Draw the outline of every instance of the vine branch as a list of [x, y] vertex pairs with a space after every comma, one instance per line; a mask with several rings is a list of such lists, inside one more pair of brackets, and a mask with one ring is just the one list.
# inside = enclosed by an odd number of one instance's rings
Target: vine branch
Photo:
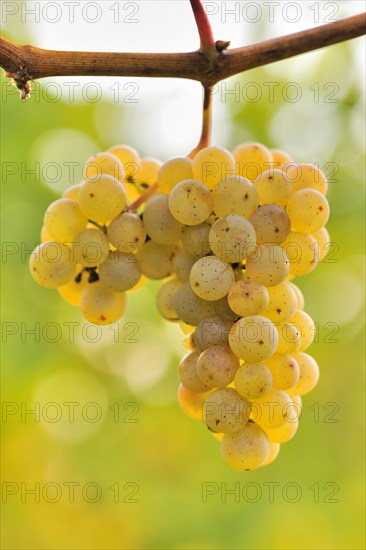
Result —
[[206, 87], [211, 87], [218, 82], [241, 72], [364, 35], [366, 31], [366, 12], [342, 20], [292, 34], [268, 40], [255, 44], [226, 51], [221, 46], [227, 42], [216, 42], [217, 56], [213, 64], [201, 50], [185, 53], [162, 53], [82, 52], [45, 50], [29, 45], [20, 46], [0, 37], [0, 66], [4, 68], [7, 76], [12, 77], [19, 89], [25, 93], [29, 81], [45, 77], [68, 76], [104, 76], [163, 77], [193, 79], [200, 82]]

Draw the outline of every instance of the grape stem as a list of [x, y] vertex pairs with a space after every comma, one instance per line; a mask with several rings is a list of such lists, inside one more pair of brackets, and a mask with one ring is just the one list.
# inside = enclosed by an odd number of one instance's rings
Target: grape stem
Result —
[[187, 156], [193, 159], [196, 154], [203, 148], [209, 146], [211, 142], [212, 114], [212, 88], [209, 86], [204, 86], [203, 88], [204, 92], [203, 105], [202, 128], [200, 140], [198, 144]]
[[139, 198], [130, 205], [128, 206], [127, 210], [131, 212], [136, 212], [139, 207], [153, 194], [157, 191], [158, 187], [158, 185], [156, 181], [155, 183], [149, 186]]
[[211, 26], [207, 15], [202, 4], [201, 0], [190, 0], [191, 5], [199, 33], [200, 39], [200, 51], [209, 59], [214, 63], [214, 59], [218, 56]]

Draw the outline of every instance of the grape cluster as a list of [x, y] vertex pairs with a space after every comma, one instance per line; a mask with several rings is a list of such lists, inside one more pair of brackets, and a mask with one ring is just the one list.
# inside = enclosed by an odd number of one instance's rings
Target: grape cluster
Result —
[[126, 292], [138, 289], [148, 279], [165, 279], [156, 297], [158, 310], [164, 319], [179, 323], [185, 335], [186, 352], [179, 365], [178, 400], [183, 410], [191, 417], [204, 421], [214, 437], [220, 440], [223, 459], [235, 470], [252, 470], [272, 462], [279, 453], [280, 444], [290, 440], [298, 428], [302, 396], [311, 391], [319, 378], [318, 364], [305, 351], [313, 341], [315, 334], [314, 322], [304, 310], [304, 297], [292, 278], [311, 272], [327, 253], [331, 239], [325, 227], [329, 216], [326, 176], [315, 165], [294, 163], [284, 151], [269, 149], [260, 143], [242, 143], [232, 153], [220, 147], [205, 147], [193, 157], [175, 157], [162, 164], [155, 159], [141, 159], [135, 150], [127, 146], [117, 146], [88, 160], [83, 170], [84, 182], [71, 187], [46, 210], [41, 242], [29, 258], [31, 272], [36, 281], [45, 287], [55, 287], [66, 301], [79, 306], [87, 321], [105, 325], [118, 320], [127, 308]]

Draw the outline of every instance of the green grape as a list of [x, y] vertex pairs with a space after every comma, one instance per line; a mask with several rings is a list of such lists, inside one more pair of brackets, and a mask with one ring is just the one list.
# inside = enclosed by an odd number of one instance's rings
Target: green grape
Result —
[[120, 252], [137, 252], [146, 240], [146, 231], [140, 218], [135, 214], [129, 212], [125, 212], [113, 219], [107, 229], [107, 234], [110, 241]]
[[72, 260], [72, 256], [69, 247], [58, 242], [48, 241], [37, 246], [30, 255], [29, 262], [29, 267], [31, 275], [38, 284], [47, 288], [56, 288], [65, 285], [71, 281], [75, 274], [76, 265]]
[[217, 183], [228, 176], [235, 173], [235, 160], [231, 153], [224, 148], [211, 146], [200, 150], [193, 159], [193, 178], [202, 182], [210, 189], [213, 189]]
[[210, 391], [211, 387], [205, 384], [199, 377], [197, 373], [197, 362], [200, 355], [200, 351], [191, 351], [183, 356], [179, 364], [179, 377], [184, 387], [189, 390], [196, 393], [202, 393]]
[[221, 453], [225, 462], [233, 469], [241, 471], [248, 471], [257, 469], [264, 464], [270, 453], [270, 443], [267, 436], [260, 426], [249, 421], [241, 430], [231, 434], [225, 434], [221, 442]]
[[292, 183], [284, 171], [275, 169], [270, 169], [260, 175], [254, 182], [258, 192], [260, 204], [275, 204], [281, 207], [285, 207], [292, 193]]
[[223, 298], [228, 292], [235, 280], [233, 271], [230, 265], [213, 256], [207, 256], [196, 261], [191, 270], [190, 277], [190, 284], [195, 294], [199, 297], [206, 300], [213, 301]]
[[278, 343], [278, 334], [275, 325], [267, 318], [260, 316], [249, 316], [238, 320], [231, 329], [229, 335], [229, 344], [233, 352], [241, 359], [248, 362], [257, 362], [264, 361], [269, 357], [275, 353]]
[[322, 261], [327, 255], [331, 247], [330, 235], [326, 228], [322, 227], [317, 231], [310, 234], [315, 240], [317, 244], [316, 254], [316, 258], [318, 262]]
[[72, 246], [72, 254], [73, 252], [75, 262], [86, 267], [91, 267], [98, 266], [106, 260], [110, 252], [108, 239], [102, 231], [98, 229], [85, 229], [78, 234], [73, 241]]
[[317, 363], [314, 358], [307, 354], [302, 352], [298, 352], [293, 355], [299, 366], [300, 370], [300, 376], [298, 382], [289, 390], [289, 394], [295, 396], [302, 396], [308, 394], [316, 385], [318, 381], [319, 377], [319, 368]]
[[286, 209], [291, 222], [292, 230], [305, 233], [310, 233], [320, 230], [328, 221], [330, 212], [329, 203], [323, 194], [316, 190], [312, 189], [301, 189], [293, 194], [289, 200]]
[[251, 400], [256, 399], [270, 392], [272, 388], [272, 375], [270, 370], [267, 366], [268, 358], [265, 363], [245, 363], [239, 366], [234, 379], [235, 387], [238, 393]]
[[275, 204], [264, 204], [258, 208], [249, 220], [253, 227], [256, 233], [257, 241], [257, 245], [270, 243], [275, 244], [281, 244], [286, 239], [290, 232], [291, 228], [290, 218], [284, 209]]
[[178, 279], [184, 282], [189, 281], [190, 272], [192, 267], [197, 259], [191, 256], [183, 249], [178, 251], [174, 257], [173, 262], [173, 266], [174, 272]]
[[311, 235], [298, 232], [291, 232], [285, 241], [280, 246], [285, 250], [290, 262], [290, 274], [296, 276], [304, 275], [312, 271], [318, 263], [317, 244], [315, 240]]
[[160, 160], [153, 158], [148, 157], [141, 160], [139, 168], [137, 172], [134, 176], [134, 180], [142, 187], [148, 187], [153, 184], [157, 182], [158, 172], [162, 164]]
[[291, 282], [287, 282], [286, 284], [293, 290], [296, 296], [296, 299], [297, 305], [295, 309], [302, 309], [304, 308], [305, 302], [303, 294], [299, 287], [295, 284]]
[[281, 169], [285, 166], [290, 163], [292, 163], [292, 159], [291, 158], [287, 153], [282, 150], [278, 149], [271, 149], [273, 160], [272, 166], [276, 169]]
[[255, 248], [256, 242], [256, 235], [253, 227], [249, 221], [242, 217], [234, 214], [232, 214], [218, 219], [212, 226], [209, 235], [209, 243], [212, 250], [215, 255], [222, 260], [229, 263], [238, 263], [245, 259], [251, 251]]
[[179, 384], [178, 391], [178, 400], [179, 404], [184, 412], [190, 417], [194, 419], [201, 420], [203, 419], [203, 409], [205, 401], [209, 395], [209, 393], [200, 393], [194, 392], [186, 388], [183, 384]]
[[44, 224], [50, 236], [56, 241], [64, 243], [71, 243], [77, 234], [85, 228], [86, 228], [88, 220], [80, 209], [78, 203], [71, 199], [65, 198], [61, 198], [50, 204], [45, 213], [44, 218]]
[[111, 176], [103, 174], [101, 177], [96, 177], [83, 182], [79, 194], [79, 199], [80, 209], [87, 218], [96, 222], [104, 223], [113, 219], [119, 215], [125, 207], [126, 203], [126, 197], [122, 184]]
[[137, 172], [139, 168], [141, 161], [140, 157], [137, 151], [133, 148], [127, 145], [117, 145], [108, 149], [107, 153], [108, 152], [112, 154], [118, 158], [122, 162], [125, 172], [125, 179], [128, 179], [134, 176]]
[[300, 345], [296, 351], [302, 352], [310, 346], [314, 340], [315, 336], [315, 324], [311, 317], [305, 312], [301, 310], [296, 310], [290, 321], [297, 329], [300, 335]]
[[217, 389], [210, 393], [204, 404], [203, 411], [203, 417], [210, 429], [215, 432], [226, 433], [233, 433], [243, 428], [249, 419], [251, 408], [250, 402], [238, 393], [235, 389], [226, 387]]
[[173, 272], [173, 259], [177, 251], [175, 247], [171, 245], [164, 245], [151, 241], [146, 241], [141, 247], [138, 253], [138, 257], [140, 261], [142, 274], [151, 279], [162, 279], [170, 276]]
[[273, 384], [274, 389], [286, 390], [294, 386], [298, 382], [300, 374], [300, 368], [296, 361], [291, 355], [285, 354], [279, 354], [277, 353], [265, 361], [272, 374]]
[[79, 306], [80, 302], [80, 298], [82, 290], [88, 285], [88, 279], [89, 275], [86, 271], [82, 271], [78, 276], [72, 278], [67, 284], [57, 288], [57, 290], [62, 298], [68, 303], [75, 306]]
[[214, 302], [214, 308], [216, 315], [232, 322], [232, 323], [238, 320], [238, 316], [230, 307], [228, 303], [228, 297], [226, 296], [222, 298], [221, 299]]
[[209, 243], [209, 234], [212, 227], [207, 223], [204, 223], [193, 226], [184, 227], [182, 235], [182, 241], [184, 249], [188, 254], [197, 259], [201, 258], [209, 253], [211, 253], [211, 249]]
[[290, 283], [285, 281], [277, 285], [268, 288], [269, 302], [266, 308], [262, 312], [263, 315], [276, 323], [283, 323], [289, 320], [295, 312], [297, 308], [297, 298], [295, 292]]
[[224, 388], [233, 381], [236, 372], [239, 366], [239, 360], [232, 352], [228, 345], [215, 345], [208, 348], [201, 353], [198, 359], [196, 369], [197, 369], [197, 373], [202, 382], [211, 388]]
[[159, 191], [167, 195], [171, 192], [175, 185], [183, 181], [193, 179], [193, 175], [192, 160], [187, 157], [177, 157], [167, 160], [159, 169], [157, 179]]
[[316, 166], [312, 164], [303, 164], [291, 163], [286, 168], [286, 173], [292, 182], [294, 192], [303, 189], [314, 189], [325, 195], [328, 189], [328, 183], [325, 174]]
[[288, 424], [288, 419], [293, 417], [294, 413], [294, 407], [290, 396], [282, 390], [272, 389], [269, 393], [255, 400], [252, 405], [252, 413], [254, 421], [258, 423], [264, 430], [278, 428], [282, 426], [287, 422]]
[[197, 326], [195, 332], [195, 340], [199, 349], [203, 351], [212, 346], [228, 345], [228, 335], [233, 323], [230, 320], [222, 318], [218, 316], [204, 318]]
[[182, 282], [177, 280], [171, 280], [164, 283], [160, 288], [157, 294], [156, 299], [157, 308], [162, 317], [170, 321], [178, 321], [179, 319], [173, 305], [173, 297], [175, 293], [180, 287], [182, 284]]
[[254, 142], [247, 142], [239, 145], [234, 149], [233, 153], [236, 163], [236, 173], [241, 176], [253, 181], [265, 171], [269, 169], [273, 161], [272, 155], [269, 149], [268, 149], [262, 144]]
[[192, 326], [196, 326], [205, 318], [215, 315], [214, 306], [213, 302], [206, 301], [198, 297], [193, 291], [189, 282], [184, 282], [179, 288], [174, 295], [172, 299], [173, 306], [176, 311], [178, 318], [182, 320], [186, 323]]
[[66, 198], [71, 199], [77, 202], [78, 202], [79, 191], [81, 187], [81, 184], [76, 184], [67, 188], [63, 194], [63, 198]]
[[246, 280], [241, 280], [234, 283], [230, 289], [228, 295], [228, 302], [231, 309], [240, 316], [256, 315], [260, 313], [268, 306], [269, 300], [269, 294], [267, 288], [263, 285], [257, 282], [248, 279]]
[[270, 440], [270, 449], [269, 454], [267, 458], [262, 465], [263, 466], [271, 464], [277, 457], [280, 451], [280, 445], [279, 443], [271, 442]]
[[150, 238], [156, 242], [161, 244], [174, 245], [181, 237], [183, 225], [176, 220], [171, 214], [169, 208], [167, 195], [157, 194], [148, 200], [145, 206], [143, 216], [143, 221], [145, 229]]
[[110, 252], [108, 257], [99, 267], [99, 278], [104, 288], [112, 292], [123, 292], [132, 288], [138, 283], [142, 275], [139, 260], [133, 253], [125, 254], [118, 251]]
[[103, 152], [89, 158], [86, 162], [83, 169], [83, 176], [84, 180], [89, 180], [94, 178], [98, 179], [108, 175], [121, 182], [122, 183], [125, 178], [125, 171], [122, 163], [115, 155], [108, 152]]
[[86, 286], [83, 290], [80, 297], [80, 308], [83, 315], [89, 322], [104, 325], [110, 324], [116, 322], [125, 312], [127, 305], [127, 297], [126, 293], [122, 292], [115, 293], [105, 289], [101, 282], [97, 281]]
[[176, 185], [169, 196], [169, 208], [172, 215], [178, 222], [187, 225], [198, 225], [205, 221], [211, 213], [212, 209], [212, 200], [211, 193], [205, 185], [199, 181], [193, 180], [185, 180]]
[[283, 354], [290, 354], [298, 350], [299, 350], [301, 339], [300, 331], [298, 329], [295, 325], [289, 322], [285, 322], [285, 323], [278, 325], [277, 324], [277, 328], [279, 339], [277, 348], [276, 353]]
[[259, 204], [259, 198], [258, 193], [254, 185], [249, 180], [239, 176], [229, 176], [216, 184], [212, 191], [213, 210], [217, 216], [221, 217], [231, 214], [235, 214], [249, 218], [256, 210]]
[[289, 273], [290, 269], [290, 264], [285, 250], [277, 245], [269, 244], [262, 244], [257, 247], [251, 252], [246, 261], [246, 270], [247, 274], [251, 279], [269, 287], [278, 285], [285, 280]]

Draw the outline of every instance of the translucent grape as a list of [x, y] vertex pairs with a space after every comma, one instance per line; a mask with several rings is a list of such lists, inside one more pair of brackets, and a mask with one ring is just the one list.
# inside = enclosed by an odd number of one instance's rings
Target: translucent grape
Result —
[[210, 393], [205, 402], [203, 410], [203, 417], [210, 429], [215, 432], [228, 433], [233, 433], [241, 429], [248, 421], [251, 409], [250, 402], [242, 396], [233, 388], [220, 388]]
[[183, 411], [190, 417], [194, 419], [201, 420], [203, 419], [203, 409], [205, 401], [210, 393], [199, 393], [191, 391], [184, 387], [183, 384], [179, 384], [178, 391], [178, 401]]
[[328, 221], [330, 212], [329, 203], [323, 194], [316, 190], [312, 189], [301, 189], [293, 194], [290, 198], [287, 205], [287, 212], [291, 221], [292, 230], [307, 233], [312, 233], [322, 228]]
[[230, 265], [213, 256], [207, 256], [196, 261], [191, 270], [190, 277], [190, 283], [193, 290], [200, 298], [211, 301], [218, 300], [226, 295], [235, 280], [233, 271]]
[[270, 370], [267, 366], [268, 358], [265, 363], [245, 363], [239, 366], [234, 378], [235, 387], [238, 393], [251, 400], [256, 399], [270, 392], [272, 388], [272, 375]]
[[267, 436], [260, 426], [249, 421], [241, 430], [231, 434], [225, 434], [221, 442], [221, 453], [226, 463], [233, 469], [241, 471], [248, 471], [257, 469], [264, 464], [270, 453], [270, 443]]
[[298, 350], [299, 350], [301, 339], [300, 332], [296, 325], [289, 322], [287, 322], [277, 326], [278, 335], [279, 337], [278, 346], [276, 352], [282, 354], [290, 354]]
[[189, 281], [190, 272], [192, 267], [196, 261], [196, 259], [190, 255], [183, 249], [178, 251], [174, 257], [173, 262], [173, 266], [174, 272], [178, 279], [184, 282]]
[[199, 181], [191, 180], [185, 180], [176, 185], [169, 196], [169, 208], [172, 215], [179, 222], [186, 225], [196, 225], [200, 224], [206, 220], [212, 211], [212, 200], [211, 193], [205, 185]]
[[298, 381], [289, 391], [290, 395], [298, 396], [302, 396], [308, 394], [316, 385], [318, 381], [319, 377], [319, 368], [317, 363], [314, 358], [307, 354], [302, 352], [300, 352], [293, 355], [299, 366], [300, 370], [300, 376]]
[[271, 149], [272, 156], [273, 158], [273, 162], [272, 164], [273, 168], [280, 169], [287, 164], [292, 162], [291, 158], [287, 153], [282, 150], [278, 149]]
[[283, 323], [289, 320], [295, 312], [297, 308], [297, 298], [291, 284], [285, 281], [277, 285], [268, 288], [269, 300], [267, 307], [262, 312], [263, 315], [276, 323]]
[[256, 235], [253, 227], [249, 221], [242, 217], [234, 214], [220, 218], [213, 224], [209, 234], [209, 243], [212, 250], [215, 255], [222, 260], [229, 263], [237, 263], [242, 261], [255, 248], [256, 242]]
[[292, 183], [283, 170], [271, 169], [262, 174], [253, 182], [256, 187], [259, 195], [259, 201], [261, 205], [268, 203], [277, 205], [281, 207], [285, 207], [292, 193]]
[[288, 394], [282, 390], [272, 389], [270, 392], [254, 401], [252, 407], [252, 414], [255, 421], [265, 430], [270, 429], [278, 428], [286, 423], [288, 418], [293, 416], [294, 412], [292, 400]]
[[84, 271], [79, 274], [81, 275], [72, 278], [67, 284], [57, 288], [57, 290], [63, 299], [68, 303], [72, 305], [79, 306], [81, 293], [85, 287], [89, 284], [88, 281], [89, 274]]
[[301, 189], [306, 189], [310, 188], [318, 191], [325, 195], [328, 189], [328, 183], [325, 174], [316, 166], [312, 164], [307, 164], [303, 163], [299, 164], [295, 163], [290, 163], [286, 168], [286, 173], [292, 182], [293, 190], [295, 192]]
[[125, 312], [127, 305], [127, 298], [126, 293], [122, 292], [114, 293], [105, 289], [100, 281], [98, 281], [87, 285], [82, 292], [80, 298], [80, 308], [83, 315], [89, 322], [104, 325], [110, 324], [116, 322]]
[[173, 244], [181, 238], [183, 225], [174, 218], [170, 212], [168, 202], [168, 196], [161, 194], [157, 194], [148, 200], [145, 206], [143, 216], [143, 221], [145, 229], [150, 238], [161, 244]]
[[214, 345], [203, 351], [200, 355], [197, 362], [197, 373], [202, 382], [211, 388], [224, 388], [233, 381], [236, 372], [239, 366], [239, 360], [232, 352], [228, 345]]
[[47, 288], [56, 288], [67, 284], [74, 277], [76, 266], [72, 259], [69, 247], [58, 242], [48, 241], [37, 246], [30, 255], [29, 262], [30, 271], [32, 276], [37, 283]]
[[108, 257], [99, 267], [99, 278], [104, 288], [112, 292], [123, 292], [132, 288], [138, 283], [142, 275], [139, 260], [133, 253], [125, 254], [118, 251], [110, 252]]
[[188, 226], [183, 229], [182, 238], [183, 246], [186, 252], [196, 259], [198, 259], [212, 252], [209, 243], [209, 235], [211, 227], [208, 223], [204, 223], [193, 226]]
[[141, 269], [142, 273], [147, 277], [151, 279], [162, 279], [170, 276], [173, 272], [173, 264], [172, 262], [176, 252], [176, 248], [171, 245], [163, 245], [152, 241], [148, 241], [143, 244], [138, 253], [138, 257], [140, 261]]
[[159, 191], [162, 193], [169, 195], [175, 185], [184, 180], [193, 180], [193, 175], [192, 160], [187, 157], [177, 157], [167, 160], [159, 169], [157, 179]]
[[108, 152], [112, 154], [118, 158], [122, 162], [125, 172], [125, 179], [133, 177], [137, 172], [139, 168], [141, 161], [140, 157], [137, 151], [133, 148], [127, 145], [117, 145], [108, 149]]
[[259, 207], [253, 215], [251, 216], [250, 221], [256, 233], [258, 245], [267, 243], [280, 244], [286, 239], [290, 232], [291, 228], [290, 218], [284, 209], [277, 205], [273, 204], [266, 204]]
[[189, 282], [186, 282], [181, 285], [174, 295], [172, 299], [173, 306], [177, 313], [178, 318], [182, 320], [186, 323], [192, 326], [197, 326], [204, 318], [213, 316], [215, 313], [213, 302], [206, 301], [198, 297], [193, 291]]
[[66, 198], [74, 200], [77, 202], [78, 202], [79, 191], [81, 187], [81, 184], [78, 184], [71, 186], [65, 190], [63, 194], [63, 198]]
[[113, 219], [119, 215], [125, 207], [126, 201], [125, 193], [122, 184], [111, 176], [107, 175], [103, 175], [100, 177], [96, 177], [88, 180], [82, 183], [79, 193], [79, 202], [81, 210], [87, 218], [97, 222], [104, 223]]
[[71, 243], [77, 234], [86, 227], [88, 220], [80, 209], [78, 203], [71, 199], [61, 198], [50, 204], [45, 213], [44, 218], [44, 225], [46, 228], [48, 233], [52, 236], [53, 240], [64, 243]]
[[287, 239], [282, 243], [281, 247], [285, 250], [290, 262], [290, 274], [296, 276], [304, 275], [312, 271], [318, 263], [317, 244], [315, 240], [311, 235], [298, 232], [291, 232]]
[[233, 352], [240, 358], [248, 362], [257, 362], [264, 361], [269, 357], [275, 353], [278, 343], [278, 335], [277, 330], [271, 320], [261, 316], [249, 316], [238, 320], [231, 329], [229, 335], [229, 344]]
[[222, 217], [230, 214], [235, 214], [249, 218], [255, 211], [259, 204], [259, 198], [258, 193], [253, 183], [246, 179], [239, 176], [229, 176], [216, 184], [212, 191], [213, 212], [218, 216]]
[[203, 319], [197, 326], [195, 333], [195, 340], [199, 349], [203, 351], [211, 346], [228, 345], [228, 335], [232, 325], [231, 321], [227, 319], [224, 319], [218, 316], [214, 316]]
[[72, 244], [72, 251], [75, 262], [82, 265], [82, 266], [89, 267], [97, 266], [104, 262], [108, 257], [110, 249], [108, 240], [105, 234], [100, 229], [85, 229], [76, 236]]
[[[173, 305], [173, 297], [175, 293], [181, 286], [182, 282], [177, 280], [171, 280], [164, 283], [160, 288], [157, 294], [156, 299], [157, 308], [161, 316], [166, 319], [170, 321], [178, 321], [179, 319]], [[199, 391], [194, 389], [193, 389], [193, 391]]]
[[294, 386], [298, 382], [300, 374], [300, 368], [293, 356], [286, 354], [279, 354], [277, 353], [265, 361], [272, 374], [273, 384], [274, 389], [286, 390]]
[[262, 465], [263, 466], [271, 464], [277, 457], [280, 451], [280, 445], [281, 444], [270, 441], [270, 449], [269, 454], [267, 458]]
[[140, 163], [139, 169], [134, 176], [134, 180], [142, 187], [148, 187], [156, 182], [158, 177], [158, 173], [162, 163], [157, 158], [143, 158]]
[[330, 250], [331, 246], [330, 236], [329, 233], [325, 227], [322, 228], [315, 232], [311, 233], [311, 235], [315, 240], [317, 244], [317, 252], [316, 257], [318, 262], [322, 261], [327, 255]]
[[193, 351], [184, 355], [179, 364], [179, 375], [181, 382], [185, 388], [193, 392], [198, 393], [203, 393], [211, 390], [211, 387], [202, 382], [197, 373], [197, 362], [200, 355], [200, 351]]
[[107, 229], [107, 234], [110, 241], [120, 252], [137, 252], [138, 250], [146, 240], [146, 231], [140, 218], [135, 214], [128, 212], [124, 212], [114, 219], [113, 219]]
[[296, 296], [297, 305], [296, 309], [303, 309], [305, 304], [305, 302], [303, 294], [299, 287], [295, 284], [291, 282], [287, 282], [286, 284], [293, 290]]
[[52, 237], [51, 236], [44, 225], [43, 225], [41, 229], [40, 235], [40, 239], [42, 243], [49, 241], [53, 241]]
[[123, 182], [125, 178], [125, 171], [122, 163], [115, 155], [108, 152], [103, 152], [89, 158], [86, 162], [83, 169], [83, 176], [84, 180], [88, 180], [94, 178], [98, 179], [103, 177], [104, 175], [108, 175], [121, 182]]
[[300, 336], [300, 344], [297, 351], [302, 352], [310, 346], [314, 340], [315, 336], [315, 324], [311, 317], [305, 312], [301, 310], [297, 310], [289, 321], [298, 329]]
[[228, 176], [235, 173], [235, 160], [231, 153], [224, 148], [211, 146], [200, 150], [193, 159], [193, 178], [202, 182], [210, 189], [213, 189], [216, 184]]
[[260, 283], [266, 286], [273, 286], [278, 285], [285, 280], [289, 273], [290, 269], [290, 265], [288, 257], [284, 249], [276, 245], [270, 244], [262, 244], [254, 249], [249, 255], [246, 261], [246, 272], [251, 279]]
[[297, 431], [299, 424], [298, 420], [294, 419], [291, 422], [287, 421], [281, 427], [272, 429], [267, 429], [266, 433], [269, 440], [272, 444], [277, 443], [277, 444], [284, 443], [289, 441], [293, 438]]
[[270, 168], [273, 160], [270, 150], [260, 143], [252, 142], [247, 142], [239, 145], [234, 149], [233, 153], [236, 163], [236, 173], [241, 176], [253, 181], [262, 173]]
[[249, 279], [235, 282], [230, 289], [228, 296], [228, 302], [231, 309], [240, 316], [256, 315], [260, 313], [268, 306], [269, 298], [269, 294], [267, 288], [263, 285]]

